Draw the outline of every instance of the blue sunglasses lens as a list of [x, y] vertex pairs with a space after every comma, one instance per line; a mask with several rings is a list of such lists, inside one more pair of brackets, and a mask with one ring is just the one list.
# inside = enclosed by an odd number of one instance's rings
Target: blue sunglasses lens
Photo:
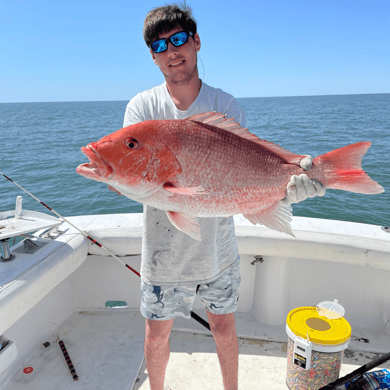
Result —
[[151, 46], [152, 50], [156, 53], [159, 53], [164, 51], [167, 50], [167, 43], [165, 39], [161, 39], [152, 43]]
[[170, 40], [175, 47], [180, 46], [184, 44], [188, 41], [188, 36], [186, 32], [180, 32], [170, 37]]
[[151, 45], [152, 50], [156, 53], [160, 53], [168, 49], [168, 40], [176, 47], [180, 46], [184, 44], [188, 41], [188, 37], [192, 35], [192, 33], [182, 32], [178, 32], [167, 39], [165, 38], [155, 41], [154, 41]]

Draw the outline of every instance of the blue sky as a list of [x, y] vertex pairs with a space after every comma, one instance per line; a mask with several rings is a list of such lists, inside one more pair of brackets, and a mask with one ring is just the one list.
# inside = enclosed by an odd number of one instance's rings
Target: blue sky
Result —
[[[200, 55], [204, 65], [199, 64], [200, 75], [207, 84], [220, 88], [238, 97], [297, 96], [312, 95], [382, 93], [390, 93], [390, 0], [325, 0], [306, 0], [240, 1], [189, 0], [197, 22], [202, 44]], [[152, 7], [163, 5], [166, 1], [134, 0], [80, 0], [76, 1], [0, 0], [0, 102], [85, 101], [108, 100], [128, 100], [137, 93], [162, 83], [164, 78], [154, 63], [142, 38], [143, 18]]]

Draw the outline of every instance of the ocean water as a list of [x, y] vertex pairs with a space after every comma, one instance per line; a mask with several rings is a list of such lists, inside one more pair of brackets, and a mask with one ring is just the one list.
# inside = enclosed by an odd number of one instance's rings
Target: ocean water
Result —
[[[8, 176], [63, 216], [120, 213], [142, 213], [142, 205], [108, 190], [106, 184], [89, 180], [77, 174], [74, 168], [88, 160], [80, 151], [81, 147], [121, 128], [127, 101], [111, 101], [105, 102], [14, 103], [0, 104], [0, 171]], [[390, 226], [390, 158], [390, 94], [370, 95], [352, 95], [238, 99], [246, 113], [249, 130], [261, 138], [274, 142], [295, 153], [316, 156], [354, 142], [371, 141], [372, 145], [363, 160], [363, 167], [370, 176], [384, 187], [387, 192], [376, 195], [364, 195], [329, 189], [325, 197], [312, 199], [293, 206], [294, 215], [300, 216], [358, 222], [386, 226]], [[0, 211], [14, 210], [16, 196], [23, 195], [23, 208], [43, 212], [50, 212], [10, 182], [0, 175]]]

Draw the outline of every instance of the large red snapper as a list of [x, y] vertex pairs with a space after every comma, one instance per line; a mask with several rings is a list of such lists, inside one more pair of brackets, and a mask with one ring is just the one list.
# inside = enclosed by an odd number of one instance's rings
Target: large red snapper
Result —
[[173, 225], [197, 240], [202, 240], [196, 217], [225, 217], [240, 213], [254, 224], [259, 223], [279, 231], [291, 234], [291, 207], [280, 201], [286, 196], [286, 188], [292, 175], [307, 174], [311, 180], [315, 178], [328, 188], [350, 191], [365, 194], [377, 194], [385, 190], [361, 169], [361, 161], [371, 142], [362, 142], [346, 146], [314, 158], [312, 168], [307, 173], [298, 165], [305, 156], [292, 153], [273, 143], [262, 140], [237, 124], [233, 119], [227, 119], [222, 115], [211, 112], [197, 115], [181, 120], [154, 120], [138, 123], [122, 129], [82, 148], [83, 152], [91, 162], [77, 167], [78, 173], [88, 178], [106, 183], [124, 195], [134, 200], [166, 211], [169, 219]]

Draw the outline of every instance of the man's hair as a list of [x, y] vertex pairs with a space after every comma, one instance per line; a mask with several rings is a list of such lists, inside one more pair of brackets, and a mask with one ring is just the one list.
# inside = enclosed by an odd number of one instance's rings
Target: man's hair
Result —
[[143, 32], [143, 36], [147, 46], [149, 47], [152, 42], [158, 39], [161, 33], [168, 32], [176, 28], [181, 28], [185, 31], [191, 31], [194, 35], [197, 31], [197, 27], [195, 19], [193, 17], [191, 9], [185, 2], [179, 5], [174, 3], [152, 9], [145, 17]]

